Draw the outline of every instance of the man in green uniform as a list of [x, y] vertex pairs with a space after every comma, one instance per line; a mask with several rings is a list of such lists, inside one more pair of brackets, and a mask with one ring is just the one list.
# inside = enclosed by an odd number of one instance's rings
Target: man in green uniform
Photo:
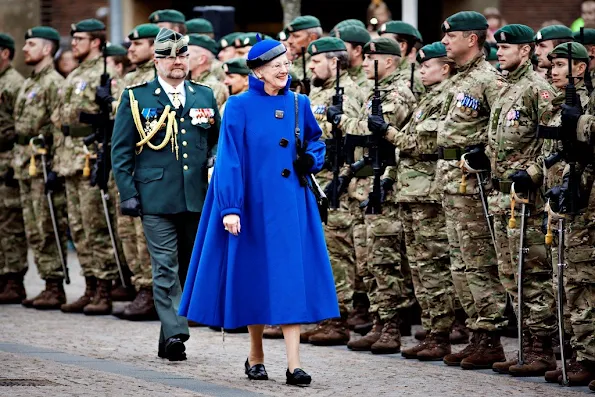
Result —
[[157, 25], [158, 27], [170, 29], [184, 35], [187, 33], [187, 28], [185, 24], [186, 20], [184, 14], [176, 10], [170, 9], [165, 9], [161, 10], [157, 10], [150, 14], [149, 18], [149, 22]]
[[345, 43], [349, 56], [350, 63], [348, 72], [353, 81], [366, 92], [371, 88], [371, 80], [368, 80], [362, 66], [364, 57], [363, 52], [363, 47], [371, 38], [369, 32], [364, 28], [352, 25], [351, 25], [337, 27], [334, 32], [334, 36], [342, 39]]
[[25, 37], [26, 41], [23, 50], [26, 63], [34, 68], [32, 74], [22, 85], [16, 101], [14, 114], [17, 139], [13, 152], [13, 167], [15, 171], [15, 177], [19, 182], [25, 228], [29, 245], [32, 249], [38, 272], [46, 284], [45, 290], [37, 297], [23, 301], [24, 306], [40, 309], [59, 309], [66, 301], [63, 285], [64, 275], [60, 255], [56, 241], [48, 202], [45, 190], [52, 191], [53, 208], [59, 232], [62, 253], [66, 255], [66, 238], [67, 220], [65, 195], [63, 184], [51, 179], [45, 187], [41, 156], [34, 153], [29, 144], [31, 139], [43, 134], [47, 150], [46, 161], [47, 171], [51, 171], [50, 167], [53, 149], [51, 145], [56, 129], [50, 118], [53, 111], [59, 104], [59, 96], [58, 92], [64, 83], [64, 79], [54, 68], [53, 57], [58, 48], [60, 37], [58, 32], [53, 28], [38, 26], [27, 30]]
[[542, 28], [535, 34], [535, 54], [538, 59], [538, 67], [548, 70], [546, 74], [548, 82], [551, 83], [551, 62], [548, 58], [548, 54], [558, 45], [566, 42], [573, 41], [573, 36], [572, 32], [568, 27], [561, 25], [553, 25]]
[[[298, 76], [302, 83], [306, 80], [311, 78], [311, 74], [307, 69], [307, 64], [310, 58], [306, 53], [307, 48], [311, 42], [321, 37], [323, 33], [320, 22], [315, 16], [305, 15], [307, 16], [300, 16], [291, 21], [287, 28], [289, 35], [288, 41], [289, 49], [293, 57], [293, 62], [290, 71], [291, 75]], [[306, 91], [302, 93], [308, 94], [310, 89], [307, 84], [301, 88]]]
[[188, 38], [168, 29], [161, 29], [155, 41], [155, 62], [158, 78], [127, 89], [122, 95], [116, 117], [112, 142], [112, 160], [114, 176], [119, 190], [122, 214], [141, 218], [152, 262], [154, 300], [161, 326], [157, 356], [174, 361], [186, 360], [184, 343], [189, 337], [187, 320], [177, 314], [187, 270], [207, 188], [207, 161], [215, 156], [220, 124], [220, 118], [213, 92], [209, 87], [186, 79], [189, 70], [188, 51]]
[[16, 135], [13, 115], [17, 94], [23, 83], [24, 79], [11, 65], [15, 52], [15, 46], [14, 39], [6, 33], [0, 33], [0, 174], [0, 223], [2, 227], [0, 231], [0, 304], [19, 303], [26, 297], [23, 281], [28, 266], [27, 259], [27, 242], [23, 218], [23, 211], [20, 202], [18, 181], [14, 178], [15, 170], [11, 168], [12, 154], [11, 150], [15, 142]]
[[196, 34], [192, 34], [188, 36], [189, 38], [189, 55], [190, 79], [200, 83], [205, 84], [212, 88], [217, 100], [218, 108], [222, 107], [229, 95], [227, 88], [212, 72], [212, 64], [218, 52], [218, 47], [215, 41], [206, 36]]

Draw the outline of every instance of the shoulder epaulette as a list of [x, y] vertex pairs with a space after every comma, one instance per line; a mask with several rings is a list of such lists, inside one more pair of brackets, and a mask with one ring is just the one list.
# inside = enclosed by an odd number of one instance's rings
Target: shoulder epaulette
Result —
[[194, 84], [206, 87], [210, 89], [213, 89], [207, 84], [201, 83], [194, 80], [190, 80], [188, 81]]
[[126, 87], [126, 89], [130, 89], [142, 86], [147, 84], [148, 82], [146, 81], [138, 84], [134, 84]]

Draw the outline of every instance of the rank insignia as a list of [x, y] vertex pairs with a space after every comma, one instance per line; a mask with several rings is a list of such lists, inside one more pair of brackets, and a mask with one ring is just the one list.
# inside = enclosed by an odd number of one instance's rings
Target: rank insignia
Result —
[[75, 93], [76, 94], [78, 95], [82, 93], [86, 87], [87, 86], [87, 82], [83, 80], [81, 80], [76, 84]]

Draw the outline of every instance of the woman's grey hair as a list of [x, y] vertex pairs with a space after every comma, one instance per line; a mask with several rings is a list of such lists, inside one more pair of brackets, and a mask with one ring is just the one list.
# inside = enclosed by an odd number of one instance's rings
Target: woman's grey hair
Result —
[[330, 51], [332, 52], [328, 52], [324, 53], [327, 59], [331, 59], [335, 57], [338, 59], [339, 67], [340, 65], [341, 70], [346, 70], [350, 67], [350, 63], [349, 56], [347, 52], [348, 51]]

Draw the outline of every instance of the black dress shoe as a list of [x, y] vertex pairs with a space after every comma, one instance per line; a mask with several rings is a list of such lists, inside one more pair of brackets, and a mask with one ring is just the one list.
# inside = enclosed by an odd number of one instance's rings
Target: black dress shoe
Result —
[[268, 375], [265, 368], [264, 364], [255, 364], [254, 366], [250, 367], [248, 358], [245, 363], [245, 373], [248, 377], [249, 379], [254, 380], [268, 380]]
[[185, 352], [185, 346], [181, 339], [177, 337], [171, 337], [167, 339], [164, 345], [164, 353], [165, 357], [170, 361], [183, 361], [187, 359]]
[[293, 373], [290, 373], [288, 368], [286, 374], [286, 383], [290, 385], [304, 386], [310, 384], [312, 380], [311, 376], [301, 369], [300, 368], [296, 368]]

